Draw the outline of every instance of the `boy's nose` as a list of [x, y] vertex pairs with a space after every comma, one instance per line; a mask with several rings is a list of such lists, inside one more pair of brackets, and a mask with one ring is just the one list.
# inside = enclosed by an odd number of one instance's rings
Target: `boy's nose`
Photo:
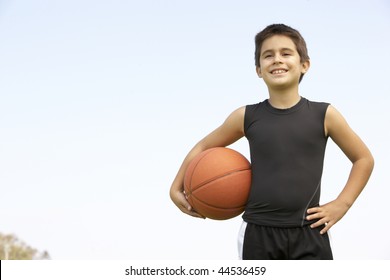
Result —
[[281, 61], [281, 55], [279, 54], [275, 54], [274, 57], [274, 64], [280, 63]]

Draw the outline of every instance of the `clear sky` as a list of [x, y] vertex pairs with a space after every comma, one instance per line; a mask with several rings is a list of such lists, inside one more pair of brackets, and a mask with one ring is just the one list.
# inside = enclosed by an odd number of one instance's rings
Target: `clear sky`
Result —
[[[223, 221], [194, 219], [181, 213], [168, 198], [170, 185], [184, 157], [194, 144], [222, 122], [235, 108], [264, 100], [269, 96], [263, 81], [256, 76], [254, 64], [254, 35], [271, 23], [284, 23], [298, 29], [307, 41], [312, 66], [301, 83], [300, 94], [310, 100], [330, 102], [338, 109], [370, 148], [376, 160], [376, 166], [370, 182], [350, 211], [331, 231], [335, 259], [390, 259], [389, 222], [389, 158], [390, 50], [390, 2], [385, 0], [349, 1], [261, 1], [199, 0], [195, 1], [55, 0], [0, 0], [0, 232], [14, 234], [40, 251], [47, 250], [54, 259], [237, 259], [236, 238], [242, 218]], [[326, 154], [322, 188], [322, 203], [328, 202], [337, 196], [347, 179], [351, 165], [339, 149], [329, 140]], [[248, 156], [247, 140], [242, 139], [231, 147]]]

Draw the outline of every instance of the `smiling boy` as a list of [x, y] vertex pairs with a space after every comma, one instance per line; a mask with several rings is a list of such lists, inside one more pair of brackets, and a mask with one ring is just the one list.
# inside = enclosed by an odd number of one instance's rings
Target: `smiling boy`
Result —
[[[242, 259], [333, 259], [327, 231], [344, 216], [362, 191], [368, 180], [373, 169], [374, 161], [370, 151], [363, 142], [353, 131], [339, 112], [332, 106], [327, 103], [310, 101], [299, 95], [299, 83], [310, 67], [310, 62], [305, 41], [297, 30], [282, 24], [275, 24], [267, 27], [255, 36], [255, 61], [257, 75], [263, 79], [268, 88], [269, 98], [256, 104], [241, 107], [230, 114], [223, 124], [197, 143], [185, 158], [172, 184], [170, 191], [171, 198], [181, 211], [192, 216], [202, 217], [190, 207], [183, 191], [183, 180], [185, 171], [190, 161], [199, 153], [212, 147], [227, 146], [245, 136], [249, 141], [252, 169], [252, 186], [239, 235], [239, 253]], [[329, 137], [337, 144], [352, 163], [350, 175], [344, 187], [336, 199], [323, 205], [319, 206], [322, 172], [326, 144]]]

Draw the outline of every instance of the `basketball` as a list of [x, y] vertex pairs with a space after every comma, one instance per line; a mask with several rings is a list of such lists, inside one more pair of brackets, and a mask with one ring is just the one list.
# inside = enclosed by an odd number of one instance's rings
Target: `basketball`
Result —
[[188, 201], [195, 211], [208, 218], [218, 220], [224, 220], [232, 218], [241, 214], [244, 210], [249, 194], [251, 182], [251, 166], [249, 161], [240, 153], [232, 149], [221, 147], [206, 150], [196, 156], [190, 163], [186, 171], [184, 181], [184, 188]]

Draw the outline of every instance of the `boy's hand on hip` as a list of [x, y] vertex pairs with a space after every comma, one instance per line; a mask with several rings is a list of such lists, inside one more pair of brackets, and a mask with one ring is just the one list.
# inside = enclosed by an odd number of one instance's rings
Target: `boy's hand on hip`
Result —
[[324, 205], [318, 207], [314, 207], [307, 210], [307, 215], [306, 219], [310, 221], [311, 220], [319, 220], [315, 222], [316, 223], [311, 224], [311, 228], [315, 228], [324, 225], [324, 228], [319, 233], [324, 234], [345, 215], [349, 208], [349, 206], [343, 202], [336, 200], [330, 202]]

